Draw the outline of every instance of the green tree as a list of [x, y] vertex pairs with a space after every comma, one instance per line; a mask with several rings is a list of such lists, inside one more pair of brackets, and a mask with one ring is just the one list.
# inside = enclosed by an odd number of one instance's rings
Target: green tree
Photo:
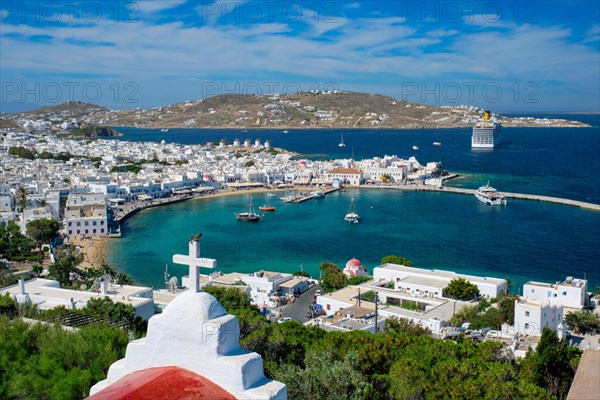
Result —
[[293, 273], [294, 276], [298, 276], [310, 278], [310, 274], [308, 272], [304, 271], [297, 271]]
[[321, 286], [325, 292], [329, 292], [343, 288], [347, 285], [347, 278], [342, 271], [338, 265], [327, 261], [324, 261], [320, 267], [320, 271], [322, 272], [320, 282]]
[[111, 278], [116, 279], [117, 277], [117, 268], [104, 262], [97, 268], [97, 272], [100, 274], [99, 276], [106, 274], [107, 274], [111, 276]]
[[413, 336], [427, 336], [431, 334], [430, 330], [422, 327], [412, 321], [405, 318], [397, 318], [394, 317], [385, 319], [384, 328], [384, 332], [386, 333], [390, 332], [407, 334]]
[[23, 212], [27, 205], [28, 197], [28, 189], [22, 186], [19, 186], [16, 190], [15, 194], [16, 202], [17, 205], [21, 211], [22, 212]]
[[17, 307], [12, 297], [9, 293], [0, 294], [0, 315], [4, 315], [10, 319], [17, 313]]
[[470, 300], [479, 297], [479, 290], [477, 286], [463, 278], [457, 278], [450, 281], [448, 285], [444, 290], [446, 296], [460, 300]]
[[244, 165], [245, 168], [249, 168], [255, 165], [255, 162], [252, 160], [248, 160], [250, 161], [247, 161]]
[[134, 282], [132, 278], [128, 275], [124, 273], [118, 273], [116, 277], [116, 280], [117, 284], [122, 285], [132, 285]]
[[35, 153], [32, 151], [24, 147], [18, 146], [14, 146], [16, 147], [10, 147], [8, 153], [8, 154], [12, 155], [31, 160], [35, 159]]
[[214, 296], [223, 306], [229, 313], [235, 310], [248, 309], [258, 312], [258, 308], [252, 304], [250, 297], [246, 293], [242, 292], [236, 288], [228, 288], [217, 286], [203, 286], [202, 290]]
[[409, 260], [403, 257], [395, 255], [386, 255], [388, 256], [384, 256], [381, 260], [381, 264], [388, 264], [386, 263], [402, 265], [409, 267], [413, 266], [412, 262]]
[[43, 268], [42, 266], [38, 264], [34, 264], [33, 266], [32, 264], [32, 273], [37, 276], [41, 276], [39, 275], [43, 272]]
[[593, 313], [587, 310], [580, 310], [578, 311], [566, 313], [565, 320], [574, 333], [584, 333], [590, 331], [597, 330], [600, 326], [600, 318]]
[[511, 325], [515, 324], [514, 323], [514, 316], [515, 304], [516, 296], [512, 295], [509, 295], [502, 297], [498, 304], [498, 308], [503, 317], [504, 321]]
[[557, 333], [544, 326], [535, 354], [534, 378], [537, 384], [546, 389], [551, 394], [560, 399], [566, 398], [570, 385], [575, 374], [576, 367], [581, 353], [578, 349], [569, 346], [563, 341], [558, 340]]
[[27, 223], [26, 228], [27, 235], [33, 239], [39, 244], [47, 243], [52, 241], [57, 237], [60, 226], [58, 221], [49, 219], [40, 219], [38, 220], [32, 220]]
[[70, 273], [76, 273], [81, 274], [82, 272], [78, 267], [83, 260], [83, 256], [77, 255], [69, 254], [64, 256], [60, 257], [52, 264], [48, 268], [50, 276], [57, 280], [64, 285], [68, 284], [70, 281]]

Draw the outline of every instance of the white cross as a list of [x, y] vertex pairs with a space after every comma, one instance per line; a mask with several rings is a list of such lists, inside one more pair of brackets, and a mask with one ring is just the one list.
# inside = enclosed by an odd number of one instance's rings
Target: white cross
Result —
[[189, 277], [190, 281], [189, 285], [189, 289], [194, 292], [198, 292], [200, 290], [199, 267], [215, 269], [217, 264], [215, 259], [203, 258], [200, 257], [200, 246], [199, 239], [202, 234], [197, 234], [189, 240], [189, 255], [185, 255], [177, 254], [173, 256], [173, 262], [177, 264], [189, 265]]

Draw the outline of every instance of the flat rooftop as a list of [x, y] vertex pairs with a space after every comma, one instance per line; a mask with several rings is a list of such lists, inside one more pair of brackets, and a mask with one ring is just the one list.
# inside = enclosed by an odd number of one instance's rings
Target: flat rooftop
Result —
[[391, 264], [389, 263], [378, 266], [377, 268], [385, 270], [398, 271], [409, 273], [412, 275], [418, 274], [427, 275], [434, 277], [450, 279], [454, 279], [458, 277], [461, 277], [473, 282], [476, 282], [492, 284], [497, 286], [507, 284], [504, 279], [488, 277], [483, 277], [463, 274], [459, 274], [453, 271], [433, 269], [425, 269], [412, 267], [408, 267], [397, 264]]
[[446, 280], [433, 277], [410, 276], [400, 280], [399, 283], [406, 283], [425, 286], [432, 287], [442, 290], [448, 286], [448, 284]]
[[[74, 302], [86, 302], [94, 298], [110, 297], [113, 301], [132, 305], [135, 307], [153, 300], [148, 297], [143, 298], [134, 296], [151, 292], [151, 289], [146, 287], [110, 285], [107, 294], [103, 294], [100, 292], [82, 291], [60, 288], [57, 281], [40, 278], [35, 278], [25, 282], [25, 293], [31, 296], [38, 296], [46, 300], [38, 304], [45, 309], [71, 302], [72, 298]], [[8, 293], [12, 296], [20, 295], [19, 285], [17, 284], [0, 289], [0, 293]]]

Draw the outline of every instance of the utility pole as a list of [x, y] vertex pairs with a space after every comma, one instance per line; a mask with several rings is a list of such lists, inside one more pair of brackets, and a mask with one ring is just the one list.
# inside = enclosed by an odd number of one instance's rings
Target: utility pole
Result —
[[375, 291], [375, 334], [379, 333], [378, 332], [378, 292]]

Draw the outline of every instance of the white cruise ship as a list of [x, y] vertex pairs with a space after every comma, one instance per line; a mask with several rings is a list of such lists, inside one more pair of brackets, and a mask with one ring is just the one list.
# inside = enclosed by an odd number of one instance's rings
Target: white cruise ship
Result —
[[490, 121], [490, 112], [485, 110], [484, 121], [473, 127], [472, 138], [472, 148], [494, 148], [500, 139], [501, 131], [501, 123]]

